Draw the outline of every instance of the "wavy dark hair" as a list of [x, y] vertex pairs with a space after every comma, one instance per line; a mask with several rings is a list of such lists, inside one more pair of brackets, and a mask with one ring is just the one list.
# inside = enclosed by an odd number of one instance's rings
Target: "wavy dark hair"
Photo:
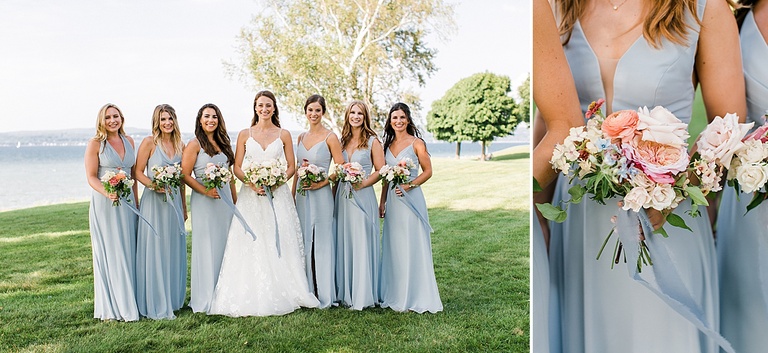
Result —
[[273, 114], [271, 118], [272, 123], [278, 127], [280, 127], [279, 116], [279, 111], [275, 96], [272, 92], [267, 90], [264, 90], [257, 93], [255, 97], [253, 102], [253, 106], [254, 116], [252, 120], [251, 125], [252, 127], [258, 123], [259, 119], [258, 115], [256, 111], [256, 106], [258, 98], [264, 96], [272, 100], [274, 106], [274, 110]]
[[202, 127], [201, 118], [205, 109], [210, 108], [214, 110], [218, 120], [218, 124], [215, 131], [213, 133], [213, 140], [215, 141], [222, 153], [226, 154], [230, 167], [234, 164], [235, 160], [231, 145], [231, 141], [227, 133], [224, 118], [219, 108], [215, 104], [209, 103], [204, 105], [199, 109], [196, 120], [195, 135], [201, 147], [211, 158], [217, 154], [215, 146], [209, 141], [205, 132]]
[[325, 114], [326, 112], [326, 102], [323, 96], [322, 96], [318, 94], [312, 94], [306, 101], [304, 105], [304, 112], [306, 113], [307, 108], [309, 104], [314, 103], [316, 102], [320, 104], [322, 109], [322, 113]]
[[384, 134], [383, 133], [384, 143], [384, 150], [386, 151], [391, 144], [394, 139], [395, 135], [394, 130], [391, 125], [391, 121], [392, 113], [399, 110], [404, 112], [408, 120], [408, 124], [406, 128], [406, 132], [411, 135], [421, 139], [421, 134], [419, 130], [413, 122], [410, 109], [405, 103], [399, 102], [393, 105], [390, 110], [385, 123]]
[[740, 31], [744, 20], [746, 16], [754, 7], [760, 0], [741, 0], [736, 3], [734, 14], [736, 19]]

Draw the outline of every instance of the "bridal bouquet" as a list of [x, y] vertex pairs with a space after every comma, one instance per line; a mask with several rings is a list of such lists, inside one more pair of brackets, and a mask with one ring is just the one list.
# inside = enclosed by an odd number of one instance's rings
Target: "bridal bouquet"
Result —
[[268, 194], [271, 194], [271, 188], [283, 184], [287, 181], [287, 162], [276, 159], [271, 159], [259, 162], [246, 158], [243, 164], [242, 169], [245, 175], [245, 181], [252, 184], [257, 187], [262, 186]]
[[[691, 216], [699, 215], [698, 206], [709, 205], [699, 186], [690, 185], [688, 177], [689, 165], [691, 161], [687, 151], [687, 125], [681, 121], [665, 108], [658, 106], [650, 110], [645, 107], [635, 110], [620, 110], [606, 117], [599, 110], [605, 100], [601, 99], [591, 104], [586, 115], [588, 121], [586, 126], [572, 128], [564, 143], [556, 145], [550, 164], [571, 179], [577, 178], [583, 181], [572, 186], [568, 191], [572, 198], [562, 203], [579, 203], [587, 193], [591, 199], [601, 204], [614, 197], [623, 197], [622, 209], [638, 212], [642, 209], [654, 209], [666, 214], [666, 220], [670, 225], [689, 229], [682, 217], [670, 212], [688, 197], [692, 200]], [[536, 204], [545, 218], [562, 223], [567, 217], [563, 208], [549, 204]], [[638, 271], [644, 264], [653, 265], [644, 241], [640, 240], [640, 255], [637, 260]], [[614, 259], [618, 260], [621, 250], [621, 245], [618, 239], [614, 252]], [[611, 230], [598, 254], [598, 258], [614, 232]], [[665, 230], [661, 228], [657, 232], [667, 237]]]
[[208, 190], [215, 188], [220, 188], [232, 180], [232, 174], [229, 168], [225, 165], [219, 165], [212, 163], [207, 163], [202, 176], [203, 184], [206, 188]]
[[[182, 184], [183, 173], [182, 175], [181, 168], [177, 162], [176, 164], [164, 166], [153, 166], [151, 169], [154, 174], [154, 183], [156, 188], [160, 188], [170, 192], [171, 199], [173, 200], [173, 191], [179, 188]], [[168, 192], [164, 193], [164, 201], [167, 201], [167, 196]]]
[[[347, 182], [351, 184], [356, 184], [360, 183], [365, 180], [366, 174], [361, 164], [357, 162], [349, 162], [340, 165], [336, 165], [334, 171], [338, 183], [343, 182]], [[348, 199], [352, 197], [352, 194], [350, 191], [347, 195]]]
[[386, 181], [391, 184], [391, 188], [394, 189], [397, 185], [406, 184], [410, 181], [410, 169], [415, 168], [414, 162], [409, 158], [405, 158], [398, 161], [397, 165], [392, 166], [388, 165], [384, 165], [379, 171], [380, 177]]
[[[118, 198], [117, 200], [113, 201], [112, 206], [120, 206], [120, 198], [126, 197], [131, 194], [131, 189], [135, 182], [121, 169], [118, 169], [116, 172], [112, 171], [107, 171], [100, 179], [107, 193], [113, 193], [117, 194]], [[126, 198], [126, 202], [130, 202], [130, 199]]]
[[324, 168], [319, 167], [314, 164], [310, 164], [307, 159], [303, 159], [303, 162], [297, 170], [297, 174], [299, 179], [297, 191], [302, 195], [306, 195], [306, 191], [305, 188], [310, 186], [314, 182], [318, 182], [326, 180], [327, 178], [326, 172]]

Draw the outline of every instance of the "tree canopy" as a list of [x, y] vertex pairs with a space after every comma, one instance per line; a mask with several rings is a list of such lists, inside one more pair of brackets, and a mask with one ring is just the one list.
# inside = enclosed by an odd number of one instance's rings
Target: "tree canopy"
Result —
[[230, 63], [230, 72], [241, 74], [259, 89], [270, 89], [278, 96], [280, 107], [301, 115], [305, 99], [312, 94], [319, 94], [325, 97], [328, 107], [325, 120], [331, 128], [338, 129], [343, 123], [343, 113], [347, 103], [354, 99], [361, 99], [370, 105], [373, 120], [385, 118], [391, 104], [400, 101], [411, 104], [417, 111], [420, 106], [419, 96], [408, 88], [408, 83], [424, 84], [426, 79], [437, 70], [433, 61], [437, 51], [425, 44], [425, 37], [432, 30], [444, 38], [454, 30], [453, 6], [438, 0], [268, 0], [268, 9], [255, 15], [250, 25], [242, 29], [239, 42], [243, 60], [242, 65]]
[[[431, 109], [427, 115], [427, 128], [438, 140], [461, 143], [463, 141], [483, 142], [483, 154], [485, 154], [485, 143], [491, 141], [496, 137], [509, 135], [515, 128], [518, 122], [527, 118], [519, 116], [521, 109], [510, 95], [511, 89], [511, 82], [508, 76], [502, 76], [486, 72], [475, 74], [459, 81], [445, 93], [443, 97], [433, 102]], [[529, 90], [526, 86], [519, 89], [521, 95]], [[527, 82], [522, 85], [527, 86]]]

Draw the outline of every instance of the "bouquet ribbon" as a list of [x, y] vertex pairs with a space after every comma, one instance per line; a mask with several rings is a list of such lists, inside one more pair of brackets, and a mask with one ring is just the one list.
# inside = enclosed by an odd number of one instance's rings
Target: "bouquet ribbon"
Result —
[[266, 196], [272, 209], [275, 227], [275, 241], [278, 257], [281, 257], [281, 253], [280, 240], [278, 228], [278, 222], [275, 210], [274, 202], [273, 200], [274, 196], [270, 187], [264, 185], [263, 189], [265, 190]]
[[154, 235], [159, 237], [158, 233], [157, 232], [150, 222], [144, 217], [136, 207], [131, 204], [127, 197], [122, 197], [122, 199], [126, 202], [122, 203], [127, 207], [134, 213], [142, 220], [147, 224]]
[[424, 226], [426, 231], [431, 234], [434, 231], [429, 223], [427, 215], [422, 212], [416, 207], [412, 198], [399, 184], [395, 186], [401, 191], [402, 197], [397, 197], [397, 199], [406, 204], [408, 208], [412, 210], [415, 215], [417, 216]]
[[[172, 201], [170, 202], [171, 206], [175, 212], [179, 226], [180, 231], [180, 235], [186, 237], [187, 233], [185, 227], [185, 221], [179, 206], [176, 203], [172, 195], [171, 199]], [[167, 187], [165, 190], [166, 194], [173, 194], [180, 191], [173, 188]], [[179, 198], [180, 200], [180, 195], [177, 195]]]
[[[735, 352], [730, 343], [713, 328], [713, 324], [708, 322], [701, 307], [696, 303], [688, 289], [684, 285], [680, 274], [668, 251], [663, 239], [659, 239], [659, 235], [654, 234], [650, 221], [644, 210], [637, 213], [630, 210], [619, 210], [616, 223], [617, 232], [625, 249], [627, 259], [626, 263], [630, 277], [650, 290], [671, 308], [690, 322], [727, 352], [731, 353]], [[637, 261], [640, 253], [639, 232], [639, 227], [642, 227], [646, 245], [653, 258], [652, 270], [654, 275], [647, 278], [637, 271]]]
[[256, 235], [252, 229], [251, 229], [242, 215], [236, 207], [232, 198], [231, 194], [228, 190], [225, 192], [223, 187], [218, 187], [216, 188], [221, 200], [232, 210], [235, 217], [241, 224], [246, 232], [252, 236], [254, 241], [256, 240]]
[[374, 219], [378, 219], [367, 213], [365, 208], [360, 200], [356, 190], [354, 188], [350, 182], [345, 182], [347, 188], [349, 193], [351, 194], [354, 201], [355, 206], [361, 210], [365, 216], [366, 223], [370, 228], [370, 234], [378, 234], [375, 228], [376, 224], [370, 220]]

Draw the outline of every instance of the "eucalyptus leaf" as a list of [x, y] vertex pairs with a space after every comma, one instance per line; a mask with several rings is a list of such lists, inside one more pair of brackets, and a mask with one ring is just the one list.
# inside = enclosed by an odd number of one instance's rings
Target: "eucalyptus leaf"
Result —
[[666, 216], [666, 221], [671, 225], [680, 228], [686, 229], [690, 231], [692, 231], [693, 230], [689, 227], [688, 227], [683, 218], [673, 213], [671, 213]]
[[566, 219], [567, 215], [566, 211], [560, 208], [549, 203], [536, 203], [535, 205], [545, 218], [549, 220], [554, 221], [558, 223], [562, 223]]

